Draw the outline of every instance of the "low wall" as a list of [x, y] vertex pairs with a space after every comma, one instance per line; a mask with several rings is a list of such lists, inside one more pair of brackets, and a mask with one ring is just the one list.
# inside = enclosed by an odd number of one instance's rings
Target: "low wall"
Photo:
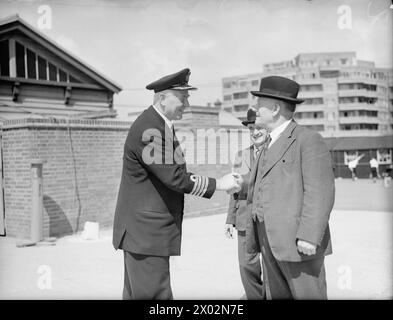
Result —
[[[44, 236], [60, 236], [81, 231], [85, 221], [97, 221], [103, 229], [112, 225], [122, 167], [123, 147], [131, 123], [107, 120], [72, 120], [24, 119], [4, 121], [2, 127], [2, 140], [4, 183], [4, 199], [7, 235], [23, 238], [28, 238], [30, 234], [31, 188], [30, 165], [34, 159], [44, 160], [43, 171], [44, 227]], [[218, 191], [210, 200], [186, 195], [185, 216], [220, 213], [226, 211], [228, 202], [228, 194]], [[219, 164], [199, 164], [191, 161], [187, 168], [194, 173], [217, 178], [230, 171], [230, 162]], [[231, 142], [226, 150], [231, 156], [239, 148], [244, 132], [236, 130], [234, 136], [239, 135], [238, 143]], [[208, 147], [198, 143], [199, 139], [195, 137], [194, 151], [195, 155]], [[180, 137], [182, 130], [195, 132], [194, 128], [178, 126]], [[218, 143], [216, 147], [217, 153], [222, 149]], [[225, 131], [230, 128], [220, 128]]]

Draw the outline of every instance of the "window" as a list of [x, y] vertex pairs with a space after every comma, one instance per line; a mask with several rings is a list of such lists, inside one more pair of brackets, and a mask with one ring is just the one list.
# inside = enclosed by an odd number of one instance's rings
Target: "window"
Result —
[[346, 131], [357, 130], [378, 130], [378, 124], [359, 123], [357, 124], [341, 124], [340, 126], [340, 130]]
[[82, 83], [80, 81], [73, 77], [74, 76], [69, 75], [69, 82], [72, 83]]
[[26, 50], [27, 60], [27, 77], [30, 79], [36, 79], [36, 67], [35, 62], [36, 60], [35, 53], [28, 49]]
[[339, 77], [340, 74], [338, 70], [334, 70], [330, 71], [331, 70], [326, 71], [327, 70], [323, 71], [320, 71], [320, 77], [323, 78], [335, 78]]
[[223, 99], [224, 101], [228, 101], [231, 100], [232, 96], [231, 98], [231, 95], [224, 95]]
[[364, 117], [378, 117], [378, 111], [368, 110], [351, 110], [349, 111], [340, 111], [339, 115], [341, 116], [339, 117], [357, 117], [355, 116]]
[[62, 82], [67, 82], [67, 76], [66, 72], [62, 71], [64, 70], [59, 69], [59, 81]]
[[361, 103], [374, 104], [376, 103], [378, 99], [377, 98], [363, 97], [358, 97], [358, 102]]
[[252, 80], [251, 83], [252, 86], [258, 86], [259, 84], [259, 80]]
[[300, 119], [314, 119], [323, 118], [324, 116], [323, 112], [321, 111], [317, 112], [299, 112], [295, 113], [295, 118]]
[[304, 85], [300, 86], [300, 90], [298, 91], [308, 91], [313, 92], [322, 91], [323, 89], [322, 85], [318, 84], [319, 85]]
[[225, 88], [231, 88], [231, 83], [229, 82], [225, 82], [223, 86]]
[[304, 103], [302, 104], [309, 105], [316, 105], [323, 104], [323, 98], [312, 98], [308, 99], [305, 99]]
[[0, 76], [9, 76], [9, 47], [8, 40], [4, 40], [6, 41], [0, 41]]
[[49, 69], [49, 80], [52, 81], [57, 81], [57, 70], [56, 66], [52, 65], [54, 64], [48, 63]]
[[23, 46], [17, 42], [15, 43], [16, 59], [16, 73], [17, 77], [25, 77], [25, 63], [24, 59], [25, 53], [24, 46]]
[[339, 97], [339, 102], [340, 104], [353, 103], [358, 102], [358, 98], [356, 97]]
[[235, 105], [234, 107], [234, 111], [236, 112], [240, 112], [247, 111], [249, 107], [248, 104], [243, 104], [245, 105]]
[[38, 57], [38, 79], [43, 80], [47, 80], [47, 64], [46, 60], [39, 56]]
[[315, 131], [324, 131], [324, 125], [303, 125], [303, 126]]
[[234, 93], [233, 96], [234, 99], [243, 99], [248, 97], [248, 92], [240, 92], [238, 93]]
[[[81, 81], [76, 78], [65, 71], [59, 68], [55, 65], [36, 53], [32, 50], [26, 47], [18, 42], [15, 42], [16, 60], [16, 76], [19, 77], [31, 79], [35, 79], [49, 81], [56, 81], [76, 83], [81, 83]], [[2, 49], [1, 56], [5, 55]], [[2, 68], [0, 64], [0, 73], [1, 71]]]
[[340, 61], [341, 65], [347, 65], [348, 61], [349, 60], [345, 58], [341, 58]]
[[378, 150], [377, 151], [377, 159], [379, 164], [392, 164], [392, 150], [386, 149], [380, 149]]

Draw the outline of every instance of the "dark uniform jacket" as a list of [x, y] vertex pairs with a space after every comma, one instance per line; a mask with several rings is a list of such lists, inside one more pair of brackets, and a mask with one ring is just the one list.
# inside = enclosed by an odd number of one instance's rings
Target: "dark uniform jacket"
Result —
[[113, 235], [113, 247], [140, 254], [163, 256], [180, 255], [184, 199], [184, 193], [210, 198], [214, 193], [216, 185], [215, 179], [194, 175], [188, 172], [180, 146], [174, 134], [157, 111], [151, 106], [140, 115], [131, 126], [124, 146], [123, 165], [122, 174], [115, 213]]
[[234, 166], [234, 171], [241, 174], [243, 179], [242, 189], [237, 193], [230, 196], [229, 206], [228, 211], [226, 223], [234, 225], [238, 231], [245, 231], [247, 222], [247, 199], [248, 185], [251, 173], [251, 170], [255, 162], [254, 149], [254, 145], [238, 152], [235, 157]]
[[[330, 234], [328, 222], [335, 198], [335, 188], [331, 157], [327, 147], [320, 134], [299, 125], [295, 121], [291, 121], [279, 138], [267, 149], [264, 157], [259, 156], [251, 174], [247, 201], [251, 214], [249, 220], [256, 215], [264, 221], [269, 242], [274, 257], [278, 260], [295, 262], [319, 258], [332, 253]], [[316, 255], [308, 256], [298, 252], [296, 242], [298, 238], [317, 245]], [[247, 252], [259, 251], [252, 232], [247, 241]]]

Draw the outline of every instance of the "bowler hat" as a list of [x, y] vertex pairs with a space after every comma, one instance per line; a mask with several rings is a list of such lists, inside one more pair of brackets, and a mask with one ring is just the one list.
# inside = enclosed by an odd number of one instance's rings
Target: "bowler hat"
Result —
[[189, 77], [191, 73], [189, 68], [186, 68], [180, 71], [163, 77], [147, 85], [146, 89], [150, 90], [154, 90], [155, 93], [170, 89], [179, 90], [195, 90], [198, 88], [188, 85]]
[[290, 79], [284, 77], [278, 76], [270, 76], [261, 79], [260, 87], [259, 91], [250, 91], [255, 96], [272, 98], [285, 101], [290, 103], [297, 104], [304, 102], [304, 99], [297, 99], [298, 92], [300, 87], [298, 83]]
[[255, 123], [256, 117], [256, 111], [253, 109], [248, 109], [247, 114], [247, 119], [244, 121], [242, 121], [242, 124], [245, 126], [249, 125], [247, 124]]

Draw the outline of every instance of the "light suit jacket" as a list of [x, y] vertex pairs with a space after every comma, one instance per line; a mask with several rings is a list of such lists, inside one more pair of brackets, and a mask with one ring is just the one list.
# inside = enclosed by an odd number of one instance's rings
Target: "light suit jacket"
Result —
[[[247, 200], [248, 210], [263, 214], [267, 235], [272, 252], [275, 258], [280, 261], [290, 261], [294, 262], [319, 258], [332, 253], [328, 220], [334, 203], [335, 193], [334, 177], [330, 153], [320, 134], [299, 125], [295, 121], [291, 121], [279, 138], [267, 149], [264, 157], [259, 156], [251, 174]], [[317, 251], [315, 255], [308, 256], [298, 252], [296, 242], [298, 238], [317, 245]], [[247, 235], [247, 251], [251, 253], [259, 251], [253, 231]], [[250, 214], [247, 222], [250, 228], [253, 229], [252, 214]]]

